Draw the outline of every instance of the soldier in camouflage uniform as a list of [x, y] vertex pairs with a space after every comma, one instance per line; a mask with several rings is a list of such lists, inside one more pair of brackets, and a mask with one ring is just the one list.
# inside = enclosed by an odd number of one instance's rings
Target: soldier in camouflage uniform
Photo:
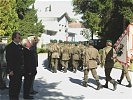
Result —
[[50, 40], [50, 42], [48, 46], [48, 68], [51, 68], [51, 58], [52, 52], [50, 51], [51, 49], [52, 44], [53, 46], [53, 40]]
[[62, 48], [61, 53], [61, 58], [62, 68], [65, 74], [67, 72], [68, 64], [68, 62], [70, 58], [70, 51], [69, 47], [67, 43], [64, 44], [66, 45]]
[[114, 48], [112, 46], [112, 41], [111, 40], [107, 40], [106, 43], [106, 47], [103, 48], [103, 53], [102, 58], [103, 56], [102, 61], [104, 65], [105, 69], [106, 82], [104, 86], [103, 84], [103, 87], [108, 88], [108, 82], [112, 83], [113, 85], [113, 90], [116, 90], [117, 84], [115, 80], [113, 79], [112, 78], [110, 75], [111, 72], [113, 67], [114, 67], [114, 59], [112, 59], [116, 57], [116, 52]]
[[68, 62], [68, 68], [71, 72], [73, 70], [72, 59], [72, 53], [74, 45], [74, 44], [71, 43], [73, 42], [69, 42], [68, 46], [69, 44], [69, 52], [70, 58]]
[[79, 48], [78, 47], [77, 43], [76, 43], [72, 50], [73, 50], [72, 53], [72, 58], [73, 72], [76, 73], [77, 71], [77, 69], [79, 65], [79, 62], [81, 53]]
[[88, 74], [90, 70], [97, 83], [97, 90], [101, 89], [102, 87], [102, 86], [99, 81], [99, 76], [98, 76], [96, 71], [97, 65], [96, 59], [100, 60], [99, 55], [99, 53], [97, 49], [95, 47], [94, 49], [93, 42], [91, 39], [89, 42], [89, 46], [87, 47], [86, 48], [84, 52], [84, 56], [83, 60], [84, 58], [83, 63], [85, 68], [84, 71], [84, 77], [83, 86], [87, 87], [88, 78]]
[[80, 53], [79, 66], [78, 65], [79, 69], [79, 70], [83, 70], [83, 52], [85, 48], [85, 47], [80, 41], [78, 46], [79, 48], [81, 53]]
[[62, 66], [61, 62], [62, 64], [61, 55], [61, 50], [63, 49], [64, 45], [63, 41], [61, 40], [59, 40], [59, 43], [58, 43], [60, 51], [59, 54], [58, 66], [58, 70], [62, 71], [60, 70], [62, 70]]
[[59, 54], [60, 50], [56, 40], [54, 40], [54, 44], [51, 46], [50, 50], [52, 54], [51, 57], [51, 67], [52, 65], [51, 69], [52, 67], [52, 72], [55, 73], [57, 73], [58, 64]]

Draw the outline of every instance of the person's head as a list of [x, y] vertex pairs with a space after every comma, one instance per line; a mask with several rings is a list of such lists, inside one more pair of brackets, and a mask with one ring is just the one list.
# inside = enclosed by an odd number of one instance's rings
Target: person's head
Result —
[[23, 39], [22, 41], [22, 45], [27, 48], [30, 48], [31, 46], [31, 44], [29, 40], [27, 39]]
[[94, 41], [93, 40], [89, 40], [88, 45], [89, 45], [93, 46], [94, 45]]
[[35, 36], [31, 36], [29, 37], [28, 38], [29, 42], [30, 40], [31, 45], [36, 45], [38, 42], [38, 38]]
[[112, 46], [112, 41], [111, 40], [107, 40], [106, 43], [107, 46]]
[[19, 43], [21, 41], [21, 37], [20, 32], [16, 31], [14, 32], [13, 32], [12, 36], [12, 40], [17, 43]]

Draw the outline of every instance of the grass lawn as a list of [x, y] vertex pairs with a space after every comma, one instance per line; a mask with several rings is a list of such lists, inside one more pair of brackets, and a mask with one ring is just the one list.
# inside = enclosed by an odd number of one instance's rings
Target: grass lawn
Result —
[[[115, 68], [120, 68], [121, 69], [122, 68], [120, 63], [118, 62], [117, 61], [114, 65]], [[133, 63], [131, 63], [129, 67], [129, 71], [133, 71]]]

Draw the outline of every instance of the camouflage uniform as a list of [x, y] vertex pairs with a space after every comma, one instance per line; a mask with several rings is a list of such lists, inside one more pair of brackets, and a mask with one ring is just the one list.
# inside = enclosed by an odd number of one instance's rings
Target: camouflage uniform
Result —
[[97, 83], [97, 89], [98, 91], [101, 87], [102, 89], [102, 86], [99, 81], [99, 76], [98, 76], [96, 71], [97, 65], [96, 59], [100, 60], [99, 53], [97, 49], [93, 47], [93, 41], [89, 41], [89, 47], [86, 47], [85, 52], [84, 50], [84, 54], [83, 63], [85, 68], [84, 71], [84, 79], [83, 84], [86, 88], [87, 86], [88, 78], [88, 74], [90, 70]]
[[103, 56], [102, 61], [104, 65], [105, 69], [106, 82], [104, 86], [106, 88], [108, 88], [108, 81], [113, 84], [113, 90], [117, 90], [116, 89], [117, 84], [115, 80], [113, 79], [112, 78], [110, 75], [111, 72], [113, 67], [114, 67], [114, 59], [112, 58], [116, 57], [116, 52], [112, 46], [112, 42], [109, 40], [107, 40], [106, 45], [105, 49], [104, 47], [103, 49], [103, 53], [102, 58]]
[[76, 43], [75, 45], [72, 50], [73, 50], [72, 53], [72, 63], [73, 67], [73, 71], [75, 74], [79, 65], [80, 56], [81, 54], [79, 53], [81, 53], [79, 48], [78, 47]]
[[51, 62], [52, 68], [52, 72], [55, 73], [57, 72], [58, 65], [59, 53], [60, 52], [59, 47], [57, 43], [54, 43], [51, 47], [50, 52], [51, 50], [52, 55], [51, 56]]
[[51, 43], [49, 43], [48, 48], [48, 68], [51, 68], [51, 57], [52, 53], [51, 50], [50, 50], [53, 44], [51, 40]]
[[122, 64], [122, 69], [123, 67], [121, 75], [120, 80], [117, 80], [120, 85], [124, 77], [125, 76], [128, 82], [128, 86], [127, 84], [126, 87], [132, 87], [131, 80], [131, 79], [128, 72], [128, 67], [123, 65]]
[[81, 53], [80, 53], [79, 66], [78, 65], [79, 69], [79, 70], [83, 70], [83, 52], [85, 48], [85, 46], [84, 45], [80, 43], [78, 46], [80, 50]]
[[64, 44], [66, 45], [62, 48], [61, 53], [61, 60], [62, 68], [65, 73], [67, 72], [68, 64], [68, 62], [70, 58], [70, 53], [68, 52], [70, 52], [69, 48], [67, 44]]

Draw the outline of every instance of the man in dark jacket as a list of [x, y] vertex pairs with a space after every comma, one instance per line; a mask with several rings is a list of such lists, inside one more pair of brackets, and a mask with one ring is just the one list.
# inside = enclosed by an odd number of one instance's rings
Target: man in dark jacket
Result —
[[30, 94], [30, 90], [32, 83], [32, 78], [36, 72], [36, 70], [34, 70], [34, 64], [35, 66], [34, 62], [35, 64], [35, 58], [33, 54], [29, 48], [31, 47], [31, 45], [29, 41], [27, 40], [29, 39], [23, 39], [22, 44], [24, 46], [23, 50], [24, 58], [24, 78], [23, 91], [23, 95], [24, 99], [33, 99], [32, 95], [31, 97]]
[[9, 85], [9, 96], [10, 100], [19, 100], [19, 95], [21, 87], [23, 73], [24, 71], [24, 63], [23, 50], [19, 43], [21, 41], [21, 37], [19, 32], [15, 31], [12, 35], [12, 42], [6, 46], [6, 57], [7, 65], [9, 72], [9, 80], [10, 78]]

